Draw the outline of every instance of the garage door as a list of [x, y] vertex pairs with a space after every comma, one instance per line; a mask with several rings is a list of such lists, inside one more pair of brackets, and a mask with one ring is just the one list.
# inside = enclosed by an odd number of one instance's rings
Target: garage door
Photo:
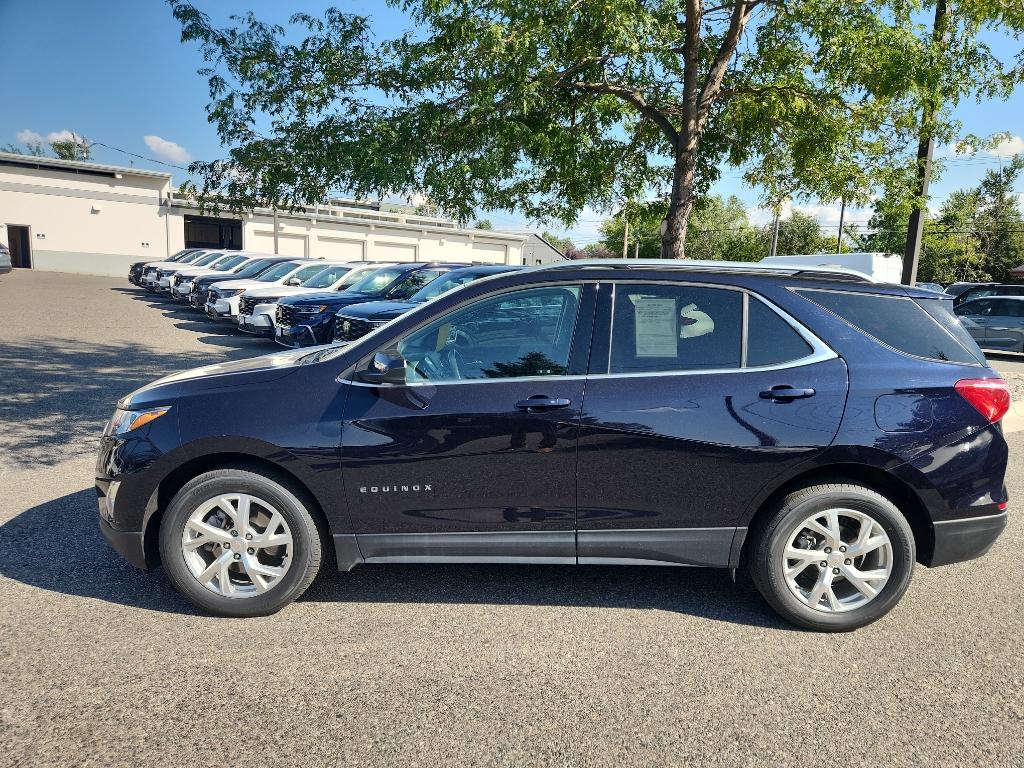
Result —
[[381, 261], [409, 262], [416, 261], [417, 247], [415, 244], [394, 243], [382, 242], [374, 242], [371, 248], [371, 259]]
[[501, 244], [481, 243], [474, 243], [472, 247], [472, 260], [487, 263], [506, 263], [507, 247]]
[[[307, 246], [307, 235], [279, 233], [277, 254], [289, 256], [304, 257], [308, 255]], [[274, 243], [273, 232], [256, 230], [249, 239], [250, 247], [261, 252], [274, 253]]]
[[317, 241], [314, 251], [311, 255], [315, 257], [339, 261], [359, 261], [364, 259], [365, 241], [350, 239], [320, 236]]

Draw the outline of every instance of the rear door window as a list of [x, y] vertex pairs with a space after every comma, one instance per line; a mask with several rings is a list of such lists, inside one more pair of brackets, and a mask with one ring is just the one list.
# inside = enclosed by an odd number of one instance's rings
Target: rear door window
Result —
[[[912, 356], [939, 361], [969, 364], [977, 364], [980, 358], [973, 351], [968, 351], [961, 339], [950, 332], [920, 305], [909, 297], [812, 289], [797, 289], [796, 293], [839, 317], [855, 328], [891, 348]], [[927, 299], [921, 301], [943, 304], [940, 300]]]
[[761, 300], [750, 297], [748, 309], [748, 325], [746, 366], [750, 367], [778, 365], [795, 361], [808, 356], [813, 352], [811, 345], [781, 316]]

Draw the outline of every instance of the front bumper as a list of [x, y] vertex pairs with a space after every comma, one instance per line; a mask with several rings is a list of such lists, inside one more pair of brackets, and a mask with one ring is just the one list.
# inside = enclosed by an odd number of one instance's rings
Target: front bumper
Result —
[[302, 324], [289, 327], [277, 327], [274, 331], [274, 339], [277, 343], [290, 348], [300, 348], [320, 345], [330, 342], [319, 340], [313, 328], [308, 325]]
[[145, 555], [144, 532], [129, 532], [116, 530], [107, 522], [101, 518], [99, 522], [101, 533], [114, 550], [130, 563], [140, 569], [148, 569]]
[[215, 302], [211, 302], [207, 301], [204, 307], [205, 314], [212, 319], [225, 320], [230, 320], [232, 315], [230, 305], [227, 299], [220, 299]]
[[275, 334], [275, 326], [272, 316], [262, 313], [255, 312], [251, 315], [240, 315], [238, 321], [238, 326], [239, 330], [249, 334], [262, 336], [273, 338]]
[[927, 564], [931, 567], [974, 559], [982, 556], [991, 548], [996, 540], [1006, 527], [1008, 517], [1005, 511], [998, 514], [957, 520], [937, 521], [934, 525], [934, 548], [931, 561]]

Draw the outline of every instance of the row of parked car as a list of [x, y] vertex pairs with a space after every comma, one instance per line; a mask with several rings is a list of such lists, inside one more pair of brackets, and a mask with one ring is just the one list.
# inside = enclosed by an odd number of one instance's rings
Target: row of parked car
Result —
[[954, 312], [981, 348], [1009, 352], [1024, 352], [1024, 285], [1016, 284], [981, 283], [955, 283], [943, 289], [945, 293], [953, 297]]
[[442, 263], [335, 262], [323, 259], [298, 258], [254, 252], [187, 248], [160, 262], [138, 262], [130, 266], [129, 281], [152, 292], [159, 292], [206, 313], [210, 318], [235, 325], [240, 332], [270, 338], [287, 347], [307, 347], [339, 341], [352, 341], [425, 302], [475, 279], [519, 268], [509, 265]]

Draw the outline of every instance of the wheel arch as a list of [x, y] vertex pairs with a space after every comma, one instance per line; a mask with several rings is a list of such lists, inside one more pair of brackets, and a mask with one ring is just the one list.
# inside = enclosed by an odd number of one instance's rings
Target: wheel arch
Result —
[[850, 462], [837, 462], [808, 469], [788, 479], [768, 494], [757, 507], [747, 526], [748, 533], [739, 552], [739, 563], [745, 563], [757, 529], [766, 518], [774, 503], [782, 497], [800, 488], [823, 483], [850, 483], [865, 486], [885, 496], [897, 507], [907, 520], [914, 535], [917, 562], [927, 564], [931, 561], [935, 542], [934, 528], [931, 517], [920, 497], [913, 487], [883, 468], [867, 464]]
[[[301, 500], [322, 529], [325, 536], [329, 533], [329, 522], [322, 504], [306, 483], [291, 470], [265, 457], [239, 452], [224, 451], [197, 456], [182, 463], [162, 479], [149, 500], [143, 529], [145, 558], [149, 567], [159, 564], [159, 529], [165, 511], [173, 498], [184, 485], [201, 474], [218, 469], [237, 469], [254, 472], [268, 477], [284, 486]], [[325, 552], [333, 551], [333, 547], [325, 547]]]

